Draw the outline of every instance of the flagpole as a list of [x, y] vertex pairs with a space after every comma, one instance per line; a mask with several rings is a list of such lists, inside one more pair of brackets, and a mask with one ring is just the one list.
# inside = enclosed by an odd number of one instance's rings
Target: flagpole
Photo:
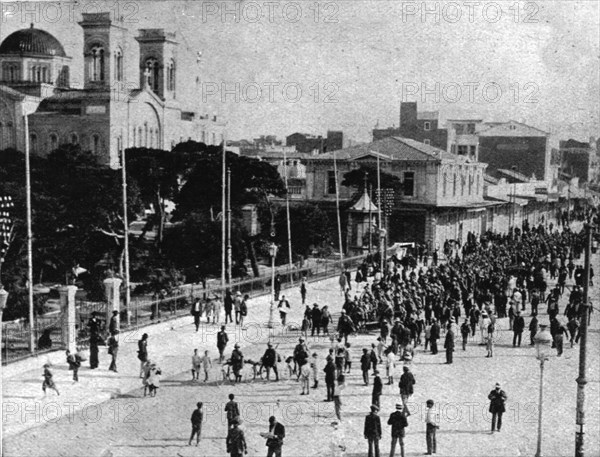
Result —
[[[288, 181], [287, 168], [287, 159], [286, 150], [284, 146], [283, 150], [284, 158], [284, 181], [286, 192], [286, 213], [287, 223], [288, 245], [289, 267], [291, 273], [291, 272], [293, 268], [292, 251], [291, 231], [290, 218], [289, 195]], [[293, 287], [293, 280], [292, 275], [290, 274], [290, 282]]]
[[336, 153], [334, 149], [333, 154], [334, 171], [336, 194], [336, 205], [338, 232], [339, 252], [340, 256], [340, 260], [343, 261], [343, 248], [342, 244], [341, 223], [340, 215], [339, 194], [339, 190], [337, 170]]
[[226, 277], [226, 211], [225, 205], [226, 207], [226, 146], [225, 135], [223, 135], [222, 164], [222, 200], [221, 223], [222, 234], [221, 265], [221, 284], [223, 289], [223, 293], [225, 293]]
[[24, 117], [25, 143], [26, 201], [26, 213], [27, 235], [27, 267], [28, 289], [29, 318], [30, 334], [30, 352], [33, 354], [35, 350], [34, 325], [34, 311], [33, 288], [33, 269], [32, 246], [32, 217], [31, 194], [31, 180], [29, 134], [28, 117], [26, 114]]
[[383, 238], [381, 235], [382, 225], [382, 216], [381, 212], [382, 202], [381, 188], [380, 167], [380, 158], [378, 152], [377, 159], [377, 173], [378, 195], [378, 225], [379, 231], [378, 235], [379, 239], [380, 263], [381, 274], [383, 275], [384, 271], [384, 263], [383, 242], [382, 244]]
[[227, 279], [227, 283], [230, 284], [232, 279], [232, 255], [231, 232], [231, 171], [229, 167], [227, 167]]
[[126, 161], [125, 149], [121, 144], [121, 158], [122, 162], [121, 166], [122, 178], [122, 188], [123, 210], [124, 238], [124, 278], [125, 298], [124, 309], [125, 307], [127, 327], [131, 326], [130, 299], [130, 273], [129, 244], [128, 210], [127, 199]]

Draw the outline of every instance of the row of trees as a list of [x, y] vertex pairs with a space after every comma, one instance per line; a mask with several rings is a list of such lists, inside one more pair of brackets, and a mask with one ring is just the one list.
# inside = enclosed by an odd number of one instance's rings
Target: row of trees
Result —
[[[131, 281], [142, 283], [149, 289], [160, 290], [180, 280], [196, 281], [203, 277], [221, 275], [221, 182], [222, 148], [189, 141], [178, 145], [171, 151], [140, 148], [126, 150], [129, 221], [135, 220], [151, 208], [140, 236], [130, 237]], [[64, 145], [44, 157], [31, 155], [34, 283], [61, 283], [73, 281], [73, 269], [79, 266], [89, 271], [80, 278], [91, 298], [102, 299], [101, 280], [112, 274], [122, 275], [124, 238], [121, 171], [112, 169], [100, 163], [98, 157], [73, 145]], [[232, 233], [233, 274], [238, 277], [248, 274], [245, 267], [249, 259], [254, 274], [258, 273], [257, 264], [260, 258], [268, 257], [268, 244], [273, 241], [281, 246], [287, 243], [285, 211], [282, 207], [271, 203], [271, 197], [285, 197], [285, 187], [275, 168], [265, 162], [227, 152], [227, 164], [231, 171]], [[5, 150], [0, 153], [0, 195], [11, 195], [15, 203], [13, 239], [4, 264], [2, 279], [10, 292], [6, 320], [26, 315], [26, 228], [24, 154], [15, 150]], [[290, 208], [294, 257], [306, 256], [315, 248], [331, 246], [332, 222], [318, 206], [303, 204]], [[242, 223], [241, 207], [249, 203], [257, 205], [260, 225], [266, 230], [252, 238]], [[277, 261], [287, 263], [287, 250], [281, 248]], [[175, 203], [175, 210], [168, 216], [165, 204], [169, 201]], [[153, 241], [146, 241], [148, 232], [156, 233]], [[275, 238], [270, 238], [271, 224], [275, 229]]]

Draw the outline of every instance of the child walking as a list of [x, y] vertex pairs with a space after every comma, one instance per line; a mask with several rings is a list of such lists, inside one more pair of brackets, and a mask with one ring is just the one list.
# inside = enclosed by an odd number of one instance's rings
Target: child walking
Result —
[[43, 365], [44, 371], [43, 375], [44, 379], [42, 387], [45, 396], [46, 394], [46, 389], [49, 388], [53, 390], [58, 394], [56, 395], [60, 395], [60, 394], [53, 380], [53, 375], [51, 371], [50, 370], [50, 364], [47, 363]]

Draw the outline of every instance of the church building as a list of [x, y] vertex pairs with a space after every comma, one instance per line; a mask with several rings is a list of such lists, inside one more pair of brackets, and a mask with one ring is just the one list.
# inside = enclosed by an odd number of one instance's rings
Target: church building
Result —
[[[223, 140], [224, 123], [215, 116], [202, 115], [197, 111], [199, 99], [179, 90], [178, 83], [181, 64], [178, 60], [178, 44], [176, 34], [160, 29], [141, 29], [133, 42], [123, 23], [112, 18], [110, 13], [83, 14], [83, 20], [79, 22], [84, 34], [84, 48], [83, 88], [73, 88], [70, 82], [71, 60], [58, 40], [47, 32], [33, 27], [13, 32], [0, 43], [0, 151], [10, 147], [25, 150], [25, 115], [28, 119], [29, 145], [31, 153], [47, 154], [63, 143], [80, 144], [83, 148], [101, 156], [105, 162], [116, 168], [119, 163], [119, 152], [122, 148], [139, 147], [170, 149], [176, 144], [190, 139], [212, 145], [220, 144]], [[139, 62], [127, 61], [128, 47], [139, 46]], [[134, 65], [138, 68], [139, 79], [132, 81], [125, 78], [125, 70]], [[196, 102], [195, 109], [181, 103], [191, 100]]]

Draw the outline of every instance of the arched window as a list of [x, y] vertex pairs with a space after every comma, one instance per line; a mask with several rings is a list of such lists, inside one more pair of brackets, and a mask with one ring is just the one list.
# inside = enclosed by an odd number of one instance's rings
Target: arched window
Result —
[[455, 198], [457, 190], [457, 185], [458, 177], [456, 173], [454, 173], [453, 188], [453, 195]]
[[205, 136], [206, 136], [204, 131], [202, 131], [201, 137], [201, 141], [202, 143], [206, 143], [206, 141]]
[[115, 52], [114, 57], [115, 79], [117, 81], [122, 81], [123, 79], [123, 53], [122, 51], [119, 47]]
[[444, 173], [443, 176], [443, 196], [446, 197], [447, 193], [447, 173]]
[[70, 139], [72, 145], [75, 145], [79, 144], [79, 138], [77, 134], [78, 133], [72, 133]]
[[148, 126], [146, 122], [144, 125], [144, 141], [143, 146], [147, 148], [149, 143], [148, 138]]
[[158, 126], [155, 130], [156, 140], [156, 146], [157, 148], [161, 148], [160, 136], [160, 132]]
[[480, 176], [481, 175], [477, 174], [476, 181], [476, 192], [478, 196], [480, 192]]
[[91, 47], [90, 56], [90, 79], [93, 81], [104, 81], [105, 77], [105, 52], [103, 47], [99, 45]]
[[148, 72], [148, 86], [153, 92], [158, 93], [159, 91], [159, 67], [158, 60], [154, 58], [150, 58], [146, 60], [145, 67]]
[[[175, 63], [173, 59], [172, 58], [168, 65], [167, 82], [167, 89], [170, 91], [175, 92]], [[172, 95], [175, 97], [175, 94]]]
[[142, 142], [142, 129], [140, 126], [138, 129], [138, 147], [141, 147], [143, 145]]
[[210, 144], [215, 145], [216, 143], [216, 137], [215, 133], [212, 133], [212, 143]]
[[47, 77], [47, 69], [46, 67], [42, 67], [41, 70], [41, 82], [45, 83], [48, 82]]
[[50, 134], [50, 152], [56, 150], [58, 147], [58, 137], [57, 135], [53, 133], [54, 134]]
[[29, 137], [30, 145], [30, 151], [33, 153], [37, 153], [37, 136], [35, 133], [31, 133]]
[[100, 151], [100, 136], [97, 134], [93, 134], [92, 136], [91, 147], [92, 151], [94, 154], [98, 154]]
[[132, 144], [132, 146], [135, 147], [136, 145], [136, 129], [137, 128], [133, 127]]
[[150, 142], [150, 148], [154, 148], [154, 131], [151, 127], [149, 130]]

